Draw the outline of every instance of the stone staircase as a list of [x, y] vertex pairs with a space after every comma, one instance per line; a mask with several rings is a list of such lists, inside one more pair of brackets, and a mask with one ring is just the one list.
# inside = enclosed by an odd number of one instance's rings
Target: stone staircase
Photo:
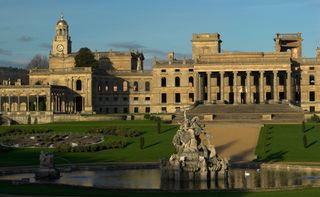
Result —
[[[276, 123], [293, 123], [302, 122], [304, 119], [304, 114], [302, 110], [298, 107], [287, 104], [256, 104], [236, 105], [214, 104], [201, 104], [188, 111], [188, 115], [193, 116], [197, 115], [203, 120], [208, 121], [207, 117], [212, 117], [211, 121], [216, 122], [243, 122]], [[178, 122], [180, 118], [184, 118], [180, 115], [175, 116]]]

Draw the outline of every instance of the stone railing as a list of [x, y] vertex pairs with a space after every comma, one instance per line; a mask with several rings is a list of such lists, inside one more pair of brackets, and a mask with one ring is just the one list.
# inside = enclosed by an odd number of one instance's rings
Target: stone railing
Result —
[[32, 69], [31, 68], [30, 73], [46, 73], [51, 72], [49, 73], [58, 72], [77, 72], [81, 71], [90, 72], [92, 71], [92, 68], [90, 67], [76, 67], [72, 68], [57, 68], [41, 69]]

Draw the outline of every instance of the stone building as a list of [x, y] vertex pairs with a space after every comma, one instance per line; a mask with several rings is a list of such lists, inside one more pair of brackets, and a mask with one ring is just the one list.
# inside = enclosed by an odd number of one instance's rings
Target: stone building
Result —
[[320, 111], [320, 104], [317, 100], [320, 96], [320, 49], [317, 49], [317, 58], [302, 58], [302, 40], [301, 33], [285, 34], [275, 34], [275, 52], [221, 52], [221, 42], [219, 33], [192, 34], [192, 58], [177, 60], [173, 52], [169, 52], [166, 60], [160, 60], [154, 59], [152, 70], [144, 70], [143, 65], [144, 57], [143, 53], [137, 51], [117, 52], [112, 50], [104, 52], [93, 52], [99, 63], [97, 68], [75, 66], [75, 57], [77, 53], [72, 51], [72, 45], [68, 23], [61, 17], [57, 24], [51, 51], [49, 57], [49, 69], [32, 69], [29, 73], [29, 85], [23, 85], [18, 81], [13, 84], [9, 81], [3, 81], [0, 87], [0, 114], [21, 114], [41, 111], [48, 114], [67, 114], [82, 113], [86, 114], [135, 113], [174, 113], [180, 110], [200, 103], [212, 105], [235, 105], [289, 103], [311, 112]]

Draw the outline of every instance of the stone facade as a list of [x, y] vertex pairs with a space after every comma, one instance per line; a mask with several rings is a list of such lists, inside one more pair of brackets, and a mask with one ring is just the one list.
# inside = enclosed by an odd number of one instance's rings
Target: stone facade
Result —
[[14, 84], [4, 80], [0, 86], [0, 113], [21, 113], [33, 111], [44, 111], [54, 114], [61, 113], [65, 114], [76, 113], [98, 113], [102, 114], [117, 113], [172, 113], [191, 106], [197, 103], [214, 104], [237, 104], [282, 103], [290, 103], [301, 107], [306, 111], [320, 111], [320, 102], [316, 99], [320, 97], [320, 65], [320, 52], [318, 48], [316, 58], [301, 58], [302, 42], [301, 33], [287, 34], [276, 34], [275, 41], [275, 52], [222, 52], [220, 35], [216, 33], [211, 34], [205, 33], [192, 35], [192, 59], [176, 59], [173, 52], [169, 52], [167, 60], [161, 60], [153, 59], [153, 70], [144, 70], [143, 65], [144, 58], [143, 53], [137, 51], [117, 52], [112, 50], [105, 52], [93, 52], [99, 63], [98, 68], [93, 69], [89, 67], [81, 68], [75, 66], [75, 57], [77, 53], [72, 52], [72, 43], [67, 22], [61, 17], [57, 24], [51, 52], [49, 56], [49, 69], [32, 69], [29, 73], [29, 85], [22, 85], [19, 81]]

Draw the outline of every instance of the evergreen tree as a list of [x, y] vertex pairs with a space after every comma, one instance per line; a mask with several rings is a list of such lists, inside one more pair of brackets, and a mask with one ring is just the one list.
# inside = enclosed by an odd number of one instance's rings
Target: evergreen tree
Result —
[[98, 65], [98, 61], [94, 58], [94, 54], [92, 53], [90, 49], [85, 47], [86, 48], [81, 48], [78, 52], [78, 53], [75, 57], [75, 66], [78, 67], [96, 67]]

